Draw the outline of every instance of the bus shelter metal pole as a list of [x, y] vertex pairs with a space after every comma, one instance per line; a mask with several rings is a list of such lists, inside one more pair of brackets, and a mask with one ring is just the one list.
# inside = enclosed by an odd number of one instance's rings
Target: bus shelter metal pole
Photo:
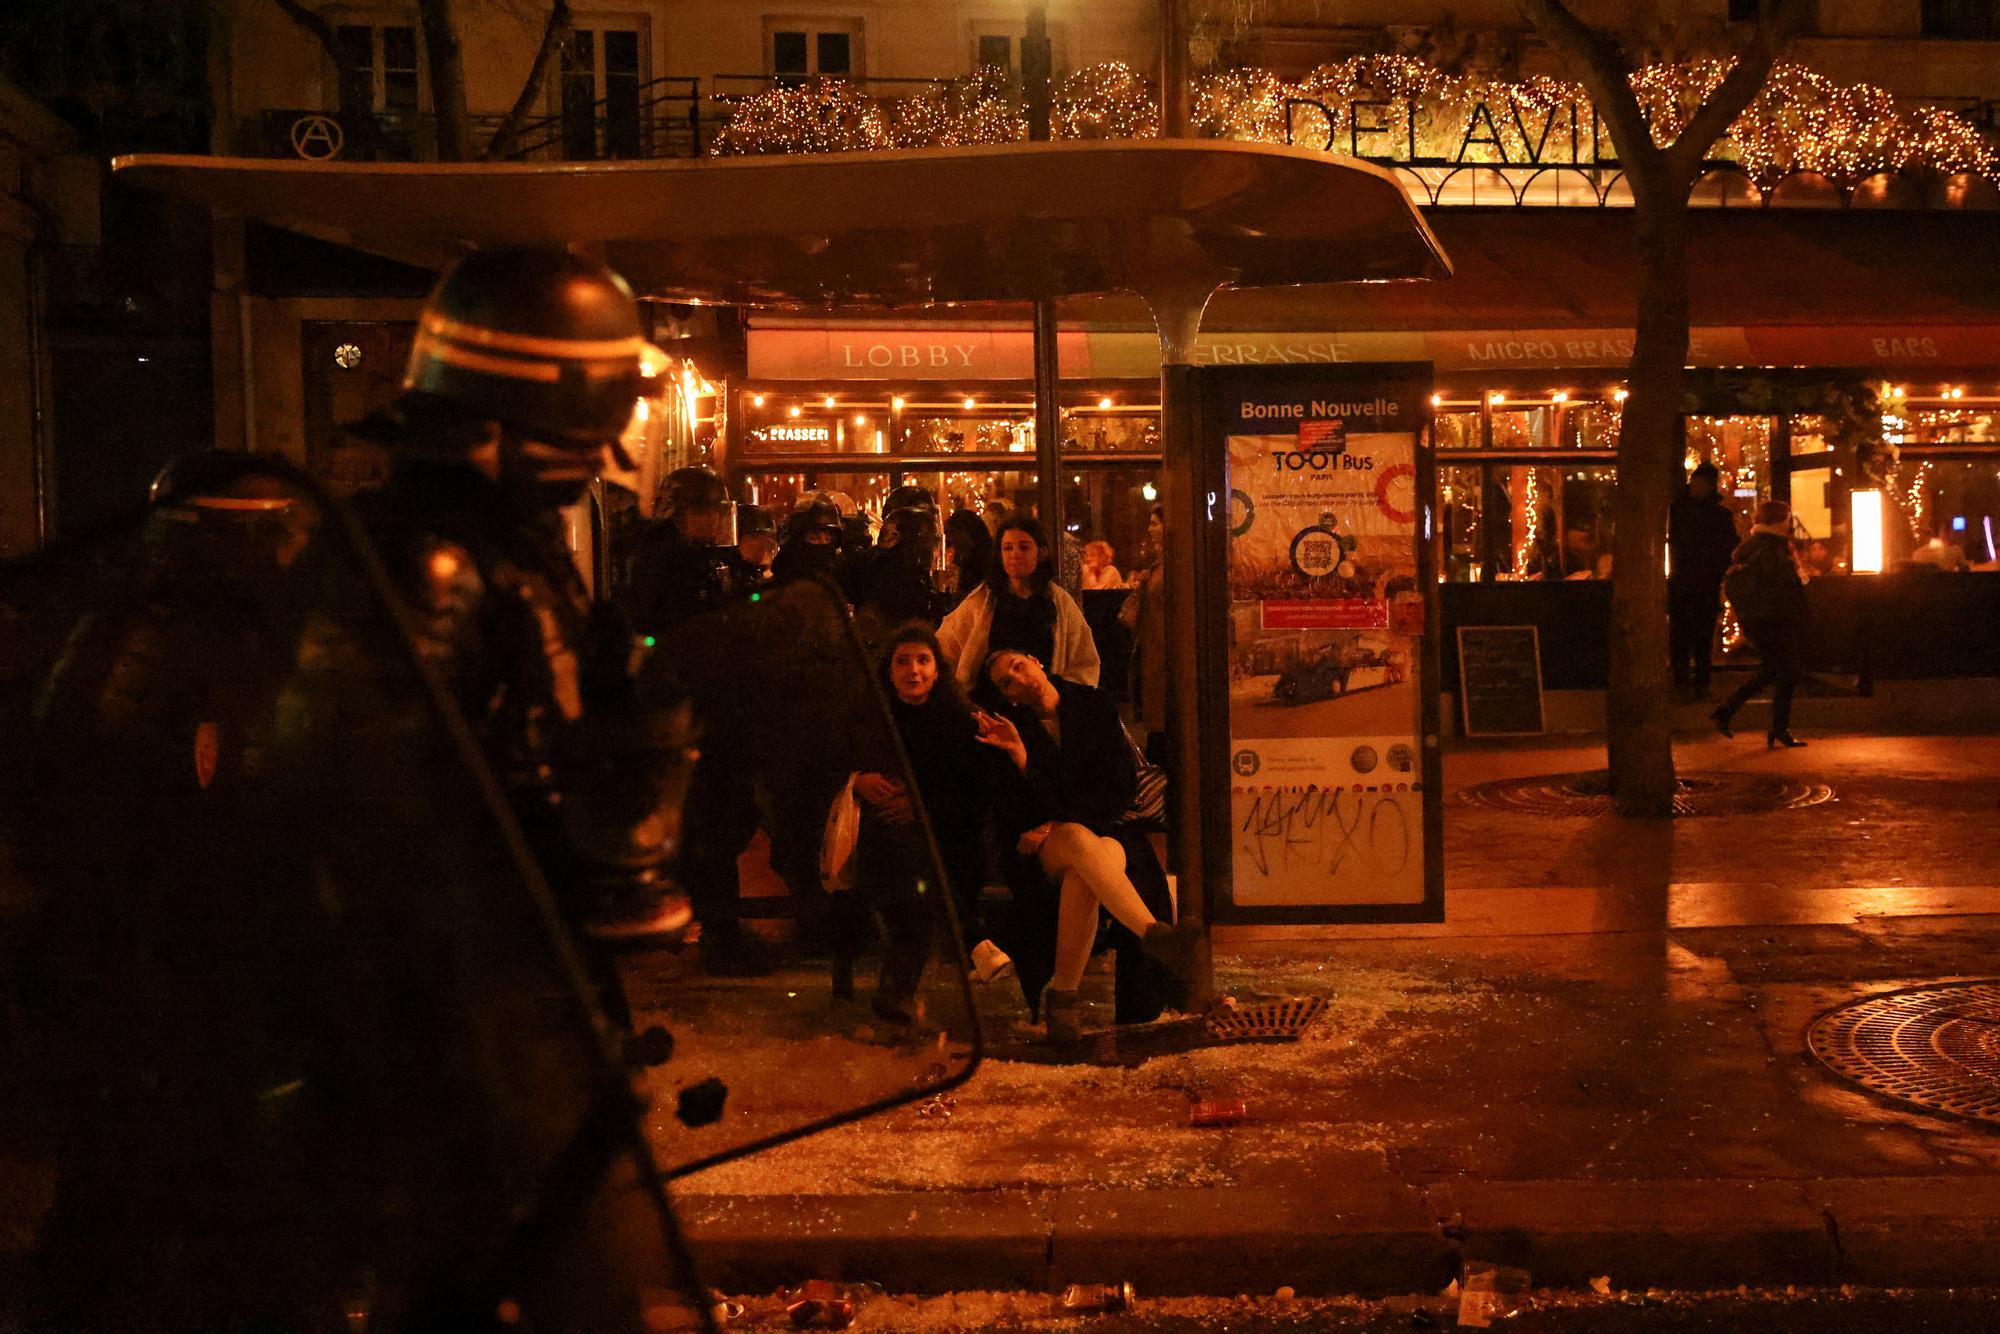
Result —
[[[1050, 555], [1059, 579], [1064, 566], [1064, 517], [1062, 512], [1059, 371], [1056, 306], [1052, 299], [1037, 300], [1033, 305], [1032, 350], [1035, 402], [1036, 492], [1039, 521], [1050, 545]], [[1050, 138], [1052, 49], [1047, 33], [1046, 4], [1029, 4], [1021, 53], [1021, 65], [1030, 140], [1042, 141]]]
[[1059, 372], [1056, 307], [1053, 301], [1041, 300], [1034, 304], [1033, 345], [1037, 481], [1036, 492], [1040, 523], [1051, 545], [1050, 554], [1059, 581], [1063, 569], [1064, 521], [1061, 486]]
[[[1179, 919], [1201, 927], [1195, 970], [1185, 1001], [1186, 1009], [1205, 1009], [1214, 995], [1210, 916], [1211, 877], [1205, 864], [1210, 858], [1204, 835], [1204, 755], [1207, 750], [1201, 707], [1203, 650], [1222, 652], [1224, 645], [1202, 643], [1203, 554], [1208, 545], [1211, 506], [1198, 436], [1197, 376], [1191, 360], [1202, 311], [1223, 276], [1196, 277], [1186, 272], [1169, 276], [1144, 292], [1159, 330], [1161, 350], [1161, 437], [1163, 454], [1164, 552], [1169, 735], [1172, 739], [1170, 785]], [[1226, 719], [1211, 720], [1211, 726], [1226, 726]]]

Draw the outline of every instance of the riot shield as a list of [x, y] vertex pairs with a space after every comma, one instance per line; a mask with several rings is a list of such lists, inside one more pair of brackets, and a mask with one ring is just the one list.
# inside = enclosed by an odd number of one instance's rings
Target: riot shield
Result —
[[[658, 666], [692, 695], [702, 731], [701, 754], [686, 807], [680, 873], [698, 916], [701, 947], [629, 956], [623, 969], [638, 1024], [661, 1023], [674, 1034], [675, 1058], [652, 1073], [657, 1103], [725, 1094], [716, 1117], [690, 1116], [655, 1133], [655, 1147], [670, 1177], [692, 1174], [898, 1104], [919, 1102], [914, 1114], [941, 1115], [978, 1060], [981, 1039], [966, 963], [962, 908], [975, 905], [987, 875], [977, 815], [996, 755], [976, 743], [969, 715], [959, 711], [945, 663], [928, 709], [897, 708], [880, 657], [865, 652], [841, 596], [828, 581], [799, 578], [758, 589], [661, 637]], [[690, 1189], [759, 1189], [738, 1177], [808, 1172], [816, 1146], [805, 1145], [764, 1166], [714, 1173]], [[722, 935], [754, 961], [734, 968], [728, 950], [706, 948]], [[913, 770], [906, 738], [922, 744], [928, 772]]]
[[245, 509], [163, 511], [92, 564], [90, 612], [75, 619], [26, 728], [33, 779], [9, 858], [41, 899], [34, 930], [18, 950], [20, 998], [40, 1022], [59, 1132], [56, 1201], [41, 1224], [28, 1328], [621, 1329], [713, 1324], [680, 1245], [625, 1062], [626, 1038], [605, 1019], [594, 978], [470, 730], [418, 653], [384, 570], [357, 524], [300, 476], [285, 474], [284, 489]]
[[[305, 1329], [461, 1327], [525, 1319], [544, 1329], [618, 1329], [710, 1318], [681, 1253], [661, 1182], [905, 1102], [934, 1112], [977, 1061], [980, 1040], [939, 847], [889, 707], [836, 593], [811, 581], [766, 589], [692, 624], [659, 654], [648, 684], [693, 696], [704, 730], [679, 852], [737, 855], [750, 912], [704, 912], [701, 931], [741, 919], [775, 963], [757, 976], [721, 975], [698, 947], [633, 949], [614, 962], [576, 932], [468, 724], [422, 657], [400, 598], [360, 525], [304, 478], [278, 466], [283, 492], [250, 509], [160, 514], [83, 556], [0, 573], [0, 597], [47, 664], [8, 663], [10, 684], [40, 674], [36, 718], [6, 717], [28, 771], [5, 859], [41, 899], [36, 930], [19, 935], [16, 983], [46, 1032], [61, 1139], [58, 1200], [43, 1226], [37, 1307], [53, 1327], [208, 1327], [260, 1321]], [[908, 797], [887, 813], [845, 806], [853, 774], [870, 773]], [[830, 827], [849, 849], [830, 894], [819, 874]], [[641, 1041], [605, 1017], [620, 977]], [[834, 995], [835, 972], [859, 974], [852, 1000]], [[634, 1052], [672, 1056], [635, 1075]]]

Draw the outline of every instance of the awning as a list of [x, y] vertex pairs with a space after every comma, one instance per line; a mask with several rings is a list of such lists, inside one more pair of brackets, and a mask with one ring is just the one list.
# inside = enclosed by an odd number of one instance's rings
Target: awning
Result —
[[[1626, 328], [1531, 327], [1418, 330], [1233, 329], [1216, 319], [1196, 340], [1190, 359], [1194, 365], [1271, 365], [1381, 361], [1430, 361], [1440, 373], [1598, 369], [1621, 372], [1633, 355], [1633, 330]], [[755, 382], [967, 383], [1032, 379], [1032, 347], [1028, 333], [1017, 328], [944, 324], [842, 322], [811, 327], [794, 324], [751, 327], [748, 336], [748, 377]], [[1691, 329], [1687, 364], [1694, 367], [1809, 366], [1880, 370], [1884, 375], [1911, 376], [1990, 367], [2000, 374], [2000, 323], [1943, 325], [1697, 326]], [[1153, 379], [1159, 372], [1159, 344], [1151, 331], [1068, 327], [1059, 334], [1060, 369], [1064, 380]]]
[[359, 164], [140, 155], [114, 161], [121, 177], [230, 212], [387, 257], [436, 267], [471, 246], [542, 242], [601, 244], [608, 262], [647, 297], [776, 307], [897, 307], [1026, 300], [1138, 289], [1175, 272], [1225, 274], [1238, 286], [1447, 277], [1451, 269], [1442, 249], [1390, 174], [1367, 164], [1299, 149], [1212, 141], [1038, 143], [912, 151], [675, 161], [526, 164]]
[[[1691, 365], [1874, 368], [1899, 376], [2000, 366], [2000, 213], [1702, 209], [1690, 214]], [[1191, 360], [1200, 365], [1428, 359], [1444, 372], [1622, 368], [1631, 356], [1637, 269], [1630, 210], [1437, 209], [1426, 216], [1456, 264], [1451, 283], [1320, 286], [1220, 293], [1210, 305]], [[1028, 378], [1025, 312], [1005, 311], [1002, 321], [973, 324], [948, 318], [804, 321], [784, 316], [754, 316], [748, 342], [751, 378], [795, 380], [967, 380]], [[1157, 350], [1143, 305], [1130, 297], [1085, 297], [1063, 303], [1062, 369], [1065, 379], [1149, 378], [1157, 372]]]

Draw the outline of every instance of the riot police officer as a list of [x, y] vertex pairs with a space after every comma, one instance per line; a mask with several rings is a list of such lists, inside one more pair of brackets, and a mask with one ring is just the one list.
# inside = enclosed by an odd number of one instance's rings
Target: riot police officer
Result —
[[398, 401], [353, 430], [390, 447], [397, 461], [391, 488], [364, 506], [370, 525], [416, 621], [423, 652], [457, 696], [571, 920], [593, 939], [611, 941], [674, 933], [690, 920], [685, 898], [663, 877], [678, 821], [670, 793], [688, 739], [686, 710], [641, 702], [632, 671], [636, 641], [622, 615], [588, 597], [568, 549], [562, 509], [577, 502], [616, 449], [640, 393], [642, 340], [636, 300], [618, 275], [559, 248], [522, 248], [475, 253], [445, 277], [425, 306]]
[[836, 576], [841, 561], [844, 533], [840, 512], [830, 500], [818, 498], [794, 512], [785, 525], [783, 539], [772, 567], [773, 578], [783, 580], [805, 575]]
[[705, 466], [687, 466], [669, 473], [660, 495], [658, 517], [636, 539], [630, 565], [628, 596], [634, 625], [643, 634], [661, 638], [699, 613], [718, 609], [752, 582], [748, 566], [737, 552], [736, 514], [722, 478]]
[[[589, 603], [565, 543], [559, 508], [579, 498], [636, 401], [639, 345], [636, 302], [614, 274], [558, 250], [475, 254], [444, 279], [425, 308], [400, 400], [361, 429], [396, 451], [394, 487], [367, 504], [374, 546], [298, 484], [275, 486], [255, 461], [213, 455], [162, 479], [150, 528], [155, 554], [83, 631], [45, 690], [32, 870], [51, 893], [45, 966], [65, 981], [59, 1062], [72, 1076], [56, 1201], [40, 1239], [30, 1328], [332, 1328], [357, 1318], [389, 1328], [479, 1328], [505, 1298], [543, 1328], [635, 1328], [659, 1251], [625, 1246], [630, 1179], [592, 1188], [610, 1151], [597, 1129], [631, 1094], [598, 1079], [607, 1031], [571, 999], [568, 947], [519, 873], [518, 845], [429, 684], [454, 695], [571, 927], [610, 937], [684, 926], [688, 909], [657, 874], [673, 845], [689, 740], [685, 713], [640, 707], [630, 631]], [[603, 953], [592, 953], [606, 1002], [620, 1000]]]

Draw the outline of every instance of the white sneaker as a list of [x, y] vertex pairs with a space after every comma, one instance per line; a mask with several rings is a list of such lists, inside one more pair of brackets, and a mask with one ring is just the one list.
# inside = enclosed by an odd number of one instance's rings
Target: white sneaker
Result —
[[975, 979], [981, 983], [990, 983], [1014, 973], [1014, 964], [1010, 957], [989, 939], [980, 942], [972, 949], [970, 957]]

